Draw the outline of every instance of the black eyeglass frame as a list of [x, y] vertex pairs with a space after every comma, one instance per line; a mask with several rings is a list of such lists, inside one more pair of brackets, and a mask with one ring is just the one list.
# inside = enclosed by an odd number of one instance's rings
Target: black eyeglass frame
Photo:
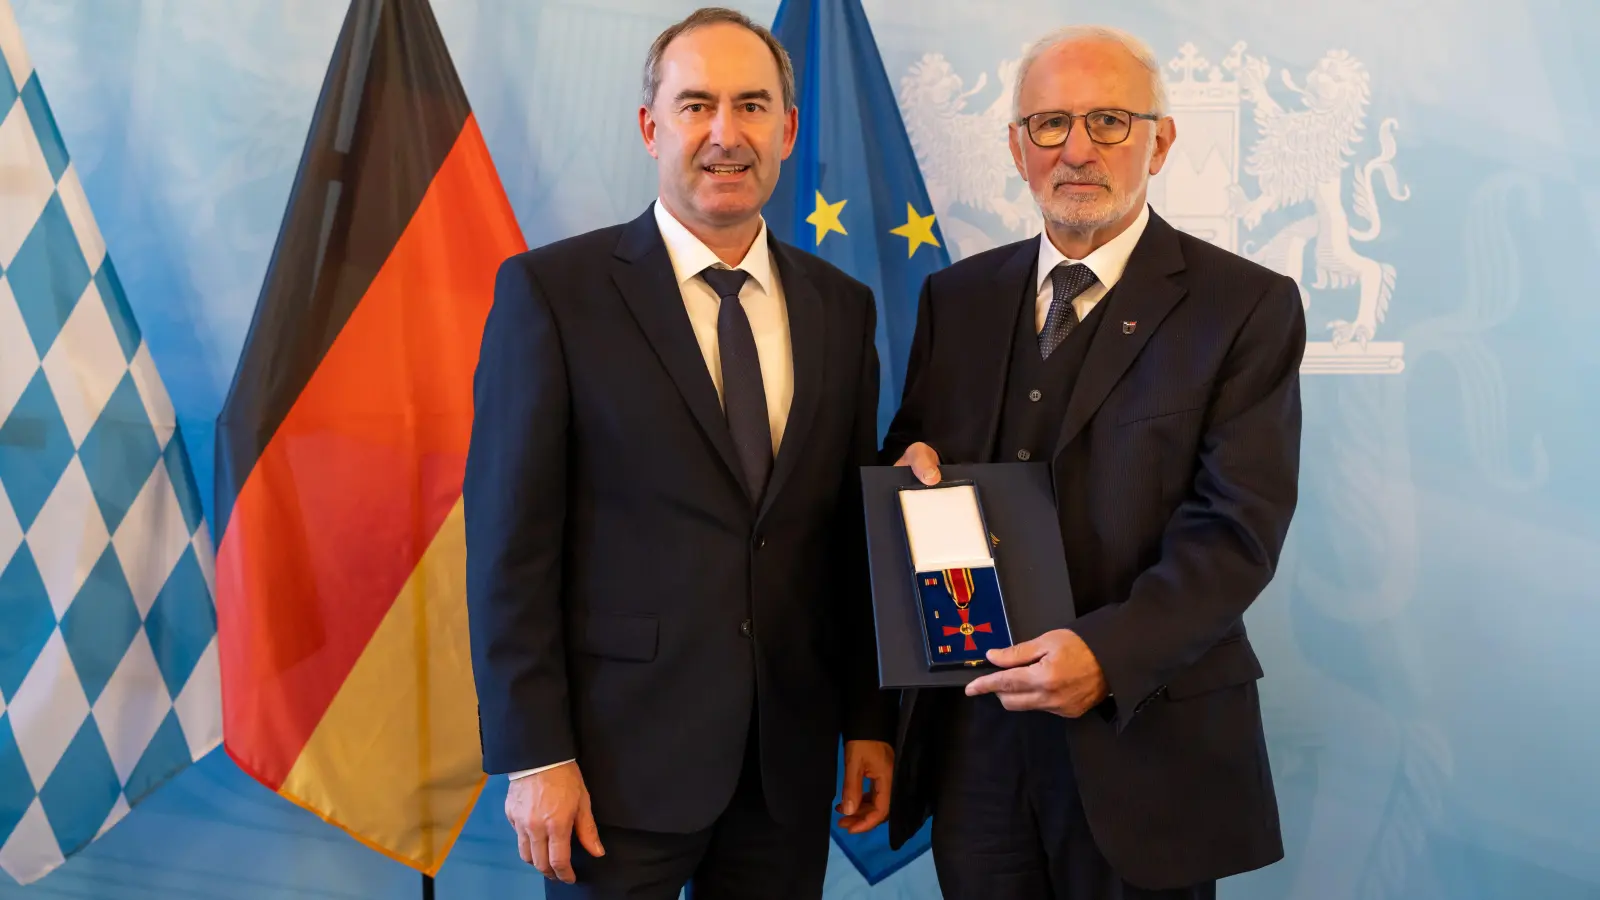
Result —
[[[1070, 137], [1076, 119], [1084, 119], [1091, 141], [1104, 146], [1111, 146], [1125, 142], [1131, 136], [1133, 122], [1138, 120], [1158, 121], [1163, 117], [1157, 114], [1133, 112], [1129, 110], [1116, 108], [1097, 108], [1082, 114], [1074, 114], [1061, 110], [1049, 110], [1033, 113], [1018, 120], [1013, 123], [1024, 129], [1033, 143], [1042, 148], [1051, 148], [1064, 145]], [[1127, 127], [1122, 137], [1115, 141], [1102, 141], [1095, 138], [1092, 132], [1088, 130], [1087, 121], [1089, 117], [1101, 113], [1118, 113], [1128, 117]], [[1069, 122], [1060, 142], [1048, 144], [1041, 143], [1035, 134], [1032, 122], [1040, 117], [1065, 117]]]

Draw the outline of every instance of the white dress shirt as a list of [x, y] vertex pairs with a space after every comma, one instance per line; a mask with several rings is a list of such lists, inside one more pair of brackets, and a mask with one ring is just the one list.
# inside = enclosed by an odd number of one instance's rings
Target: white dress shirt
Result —
[[[686, 311], [720, 401], [723, 390], [717, 327], [721, 298], [699, 274], [708, 267], [735, 268], [748, 274], [739, 296], [754, 335], [770, 421], [774, 455], [781, 444], [793, 396], [793, 367], [788, 313], [783, 291], [769, 245], [767, 228], [763, 218], [756, 239], [737, 266], [729, 267], [666, 209], [658, 197], [654, 205], [654, 216], [669, 256]], [[567, 761], [512, 773], [509, 777], [514, 780], [576, 761]]]
[[1054, 291], [1051, 273], [1060, 263], [1084, 263], [1095, 273], [1098, 281], [1076, 297], [1073, 302], [1079, 321], [1083, 321], [1121, 278], [1133, 250], [1143, 233], [1149, 220], [1149, 206], [1145, 205], [1134, 222], [1121, 233], [1080, 260], [1068, 259], [1050, 240], [1047, 231], [1041, 233], [1036, 278], [1036, 332], [1042, 332], [1053, 300]]
[[[793, 372], [789, 322], [784, 295], [771, 254], [766, 223], [761, 218], [759, 232], [744, 258], [734, 268], [749, 274], [739, 296], [754, 335], [771, 428], [774, 455], [781, 444], [793, 397]], [[700, 274], [706, 267], [730, 268], [684, 226], [657, 199], [653, 211], [669, 255], [688, 316], [720, 399], [723, 386], [717, 328], [721, 299]]]

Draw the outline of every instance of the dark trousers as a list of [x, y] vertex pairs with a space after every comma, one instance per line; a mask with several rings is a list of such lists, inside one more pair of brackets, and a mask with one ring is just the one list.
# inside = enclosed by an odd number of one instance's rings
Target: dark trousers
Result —
[[758, 739], [753, 722], [738, 784], [729, 806], [711, 827], [691, 834], [668, 834], [598, 825], [606, 856], [594, 859], [574, 837], [572, 848], [576, 884], [546, 881], [547, 900], [675, 900], [686, 886], [688, 900], [816, 900], [821, 897], [829, 852], [831, 808], [827, 797], [819, 803], [815, 814], [800, 822], [781, 824], [772, 819], [763, 795], [758, 752]]
[[1070, 755], [1066, 720], [1048, 713], [1007, 711], [992, 694], [971, 698], [958, 695], [948, 699], [947, 735], [939, 770], [931, 838], [936, 870], [944, 900], [1215, 900], [1215, 882], [1180, 890], [1149, 891], [1125, 883], [1110, 867], [1093, 840], [1080, 797]]

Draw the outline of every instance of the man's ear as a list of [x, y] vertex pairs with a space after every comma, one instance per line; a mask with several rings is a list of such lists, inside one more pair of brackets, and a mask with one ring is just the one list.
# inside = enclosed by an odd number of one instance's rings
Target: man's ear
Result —
[[798, 106], [789, 109], [786, 115], [784, 128], [785, 130], [784, 143], [780, 159], [787, 160], [790, 156], [796, 143], [798, 135]]
[[641, 135], [646, 148], [652, 157], [658, 157], [655, 135], [656, 131], [656, 123], [649, 107], [641, 106], [638, 113]]
[[1151, 158], [1149, 168], [1149, 175], [1154, 176], [1160, 172], [1164, 165], [1165, 160], [1176, 138], [1176, 131], [1175, 120], [1169, 116], [1165, 116], [1156, 123], [1155, 145]]

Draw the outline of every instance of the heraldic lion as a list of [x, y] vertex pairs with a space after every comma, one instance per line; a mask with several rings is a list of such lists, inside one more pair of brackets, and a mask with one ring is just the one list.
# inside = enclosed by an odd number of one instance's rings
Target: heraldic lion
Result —
[[1243, 44], [1238, 44], [1224, 66], [1237, 68], [1242, 97], [1253, 104], [1259, 135], [1244, 168], [1258, 180], [1259, 194], [1251, 199], [1237, 188], [1233, 206], [1247, 229], [1256, 229], [1266, 214], [1310, 202], [1312, 214], [1283, 226], [1261, 245], [1245, 244], [1246, 255], [1294, 278], [1301, 286], [1303, 304], [1310, 309], [1310, 296], [1303, 276], [1306, 249], [1313, 243], [1316, 279], [1310, 287], [1325, 289], [1358, 286], [1359, 302], [1354, 319], [1328, 322], [1334, 345], [1371, 341], [1386, 314], [1395, 279], [1394, 267], [1363, 256], [1353, 248], [1352, 241], [1370, 241], [1378, 235], [1381, 223], [1372, 184], [1374, 175], [1381, 175], [1390, 198], [1404, 201], [1410, 189], [1399, 189], [1393, 164], [1395, 119], [1384, 119], [1379, 128], [1380, 153], [1354, 172], [1352, 210], [1368, 227], [1353, 230], [1342, 197], [1344, 173], [1361, 137], [1369, 94], [1368, 74], [1362, 64], [1343, 50], [1326, 53], [1299, 87], [1287, 72], [1280, 73], [1283, 85], [1300, 96], [1303, 108], [1290, 112], [1281, 107], [1267, 90], [1268, 63], [1259, 57], [1242, 57]]

